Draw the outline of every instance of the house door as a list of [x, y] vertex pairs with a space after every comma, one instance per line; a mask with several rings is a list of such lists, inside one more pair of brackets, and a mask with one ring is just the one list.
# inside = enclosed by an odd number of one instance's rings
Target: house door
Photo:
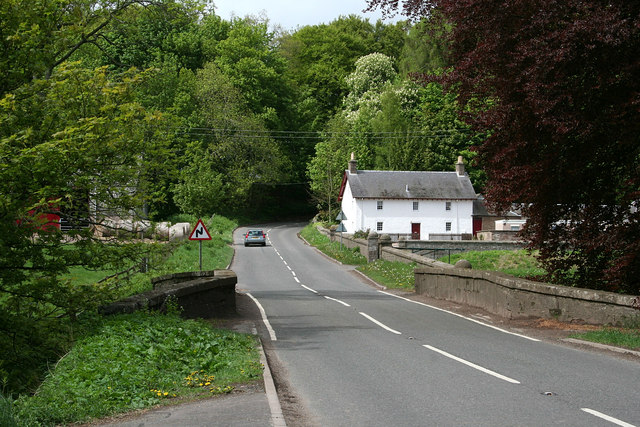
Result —
[[420, 223], [412, 223], [411, 226], [411, 239], [414, 240], [420, 240]]
[[482, 228], [482, 218], [473, 218], [473, 222], [472, 224], [473, 230], [472, 230], [474, 238], [477, 234], [479, 230], [480, 231]]

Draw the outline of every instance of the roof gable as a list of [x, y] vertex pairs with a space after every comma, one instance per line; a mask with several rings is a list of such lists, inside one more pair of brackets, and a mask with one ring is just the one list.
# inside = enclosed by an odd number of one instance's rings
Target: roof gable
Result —
[[348, 182], [354, 198], [397, 199], [454, 199], [459, 200], [463, 199], [476, 200], [476, 195], [472, 185], [467, 175], [460, 176], [455, 172], [409, 171], [380, 171], [358, 170], [356, 174], [346, 172], [342, 183]]

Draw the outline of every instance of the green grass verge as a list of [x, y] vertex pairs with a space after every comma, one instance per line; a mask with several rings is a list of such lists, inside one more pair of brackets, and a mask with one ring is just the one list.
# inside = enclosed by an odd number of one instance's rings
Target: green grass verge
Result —
[[498, 250], [494, 251], [473, 251], [451, 254], [450, 261], [448, 256], [440, 258], [439, 261], [454, 264], [460, 259], [464, 259], [470, 262], [473, 268], [477, 270], [498, 271], [517, 277], [532, 277], [544, 275], [545, 271], [541, 267], [535, 257], [526, 250], [516, 250], [512, 251], [504, 250]]
[[315, 224], [308, 224], [300, 233], [311, 245], [317, 248], [327, 255], [345, 264], [356, 265], [358, 270], [376, 282], [388, 288], [414, 290], [414, 272], [415, 264], [408, 264], [383, 260], [377, 260], [372, 263], [368, 263], [365, 257], [360, 254], [359, 248], [349, 249], [343, 246], [338, 242], [330, 242], [329, 238], [318, 231]]
[[[146, 273], [139, 273], [137, 270], [112, 279], [117, 285], [120, 290], [118, 297], [125, 297], [151, 289], [151, 278], [176, 272], [199, 271], [199, 242], [185, 240], [176, 242], [166, 242], [164, 250], [157, 252], [149, 261], [150, 270]], [[202, 242], [202, 248], [203, 270], [226, 269], [233, 256], [233, 248], [231, 247], [233, 230], [238, 226], [236, 222], [221, 216], [215, 216], [205, 222], [212, 239]], [[64, 278], [71, 279], [73, 284], [92, 284], [115, 274], [115, 271], [107, 269], [98, 271], [75, 267]], [[193, 226], [197, 221], [196, 217], [183, 215], [175, 218], [183, 222], [192, 221]]]
[[627, 327], [616, 328], [612, 327], [606, 327], [601, 329], [573, 334], [570, 338], [574, 338], [597, 343], [626, 348], [633, 350], [640, 351], [640, 317], [639, 317]]
[[328, 256], [337, 260], [345, 264], [354, 265], [363, 265], [367, 263], [366, 258], [360, 254], [359, 248], [350, 249], [340, 243], [339, 241], [331, 243], [330, 238], [319, 232], [314, 224], [309, 224], [300, 231], [300, 235], [310, 244], [318, 249]]
[[61, 359], [51, 371], [34, 396], [20, 398], [13, 403], [13, 413], [19, 425], [32, 426], [82, 422], [153, 405], [229, 392], [233, 389], [233, 384], [250, 382], [260, 379], [262, 372], [256, 340], [252, 336], [214, 329], [203, 321], [185, 320], [174, 314], [164, 315], [145, 312], [98, 319], [96, 332], [79, 340], [68, 354]]
[[[129, 317], [95, 318], [103, 331], [87, 334], [87, 322], [53, 318], [40, 325], [41, 334], [51, 338], [45, 342], [31, 342], [29, 352], [41, 354], [47, 344], [45, 357], [49, 372], [41, 384], [43, 358], [20, 358], [17, 366], [0, 363], [0, 391], [11, 394], [6, 397], [0, 396], [0, 426], [22, 425], [33, 426], [76, 422], [149, 405], [229, 391], [230, 384], [252, 381], [261, 369], [253, 338], [222, 331], [214, 331], [206, 325], [173, 317], [140, 313]], [[156, 251], [150, 260], [151, 269], [147, 274], [135, 273], [113, 278], [95, 287], [107, 290], [112, 297], [119, 298], [151, 289], [150, 277], [177, 272], [199, 270], [199, 246], [198, 242], [184, 241], [157, 245], [164, 251]], [[233, 257], [232, 233], [237, 224], [226, 218], [217, 216], [205, 221], [213, 240], [203, 242], [203, 270], [225, 269]], [[75, 284], [91, 285], [115, 272], [109, 270], [95, 271], [72, 269], [66, 279]], [[23, 372], [30, 385], [22, 388], [7, 388], [7, 382], [17, 372]], [[17, 392], [31, 391], [40, 382], [36, 396], [22, 395], [14, 402]], [[62, 354], [70, 349], [69, 353], [52, 368], [57, 360], [48, 356]], [[80, 318], [92, 316], [86, 311]], [[78, 341], [77, 336], [86, 337]]]
[[408, 264], [400, 262], [381, 260], [380, 259], [359, 267], [358, 270], [376, 282], [388, 288], [397, 289], [401, 289], [413, 291], [415, 283], [414, 270], [417, 267], [415, 263]]

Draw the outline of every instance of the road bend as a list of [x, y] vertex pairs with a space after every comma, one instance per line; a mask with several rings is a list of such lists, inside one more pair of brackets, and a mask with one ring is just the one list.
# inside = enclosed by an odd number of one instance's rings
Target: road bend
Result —
[[303, 225], [275, 224], [263, 227], [269, 236], [266, 247], [243, 247], [242, 228], [234, 236], [236, 254], [232, 268], [238, 274], [238, 287], [250, 294], [260, 307], [265, 327], [262, 338], [269, 341], [285, 371], [290, 384], [311, 415], [310, 424], [321, 426], [529, 426], [553, 425], [576, 426], [640, 426], [640, 363], [538, 340], [385, 292], [369, 284], [351, 267], [335, 263], [302, 242], [296, 235]]

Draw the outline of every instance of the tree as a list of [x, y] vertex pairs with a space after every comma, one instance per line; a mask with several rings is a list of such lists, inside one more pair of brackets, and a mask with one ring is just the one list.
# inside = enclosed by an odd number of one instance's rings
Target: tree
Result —
[[103, 29], [97, 38], [80, 49], [73, 59], [82, 58], [87, 65], [94, 67], [108, 65], [113, 69], [122, 71], [134, 67], [142, 70], [152, 67], [162, 68], [164, 64], [174, 64], [178, 68], [185, 68], [195, 70], [202, 67], [209, 58], [210, 50], [209, 45], [224, 37], [228, 28], [219, 18], [204, 12], [201, 2], [182, 2], [166, 0], [153, 5], [133, 4], [119, 14], [118, 19], [112, 20]]
[[[0, 3], [0, 51], [2, 55], [0, 61], [0, 95], [14, 90], [36, 77], [49, 77], [56, 67], [69, 60], [82, 49], [91, 44], [99, 46], [108, 28], [132, 7], [158, 7], [166, 10], [177, 6], [176, 2], [160, 0], [8, 0]], [[200, 7], [198, 0], [181, 3], [196, 8]]]
[[270, 139], [268, 130], [260, 116], [251, 111], [240, 90], [232, 83], [232, 79], [220, 70], [216, 64], [210, 63], [197, 73], [192, 81], [192, 92], [190, 98], [194, 106], [192, 115], [188, 119], [191, 128], [187, 130], [190, 141], [184, 153], [186, 161], [180, 173], [180, 180], [174, 187], [176, 204], [184, 211], [198, 215], [233, 212], [245, 206], [252, 185], [256, 183], [276, 183], [282, 180], [282, 171], [287, 169], [286, 160], [274, 142]]
[[286, 125], [286, 120], [291, 98], [291, 89], [285, 73], [286, 63], [283, 57], [271, 47], [274, 35], [268, 32], [267, 22], [261, 22], [248, 18], [234, 20], [227, 38], [218, 43], [217, 56], [214, 62], [232, 80], [234, 85], [242, 92], [248, 106], [253, 112], [261, 117], [270, 129], [277, 129]]
[[445, 68], [449, 65], [447, 61], [447, 35], [450, 30], [448, 23], [432, 18], [423, 18], [410, 27], [402, 48], [402, 54], [400, 55], [399, 70], [402, 75], [417, 73], [422, 74], [426, 73], [433, 74]]
[[[92, 309], [116, 296], [119, 289], [114, 282], [99, 285], [80, 283], [69, 275], [70, 269], [77, 267], [120, 271], [137, 263], [149, 253], [150, 247], [130, 240], [138, 234], [112, 229], [118, 219], [128, 222], [131, 231], [135, 220], [143, 219], [144, 205], [154, 197], [154, 185], [149, 179], [164, 167], [166, 140], [162, 115], [144, 109], [135, 99], [135, 88], [145, 76], [134, 72], [119, 76], [109, 75], [105, 68], [86, 70], [75, 64], [60, 64], [47, 79], [38, 80], [0, 98], [0, 225], [3, 231], [0, 236], [0, 343], [2, 361], [19, 370], [12, 373], [9, 388], [14, 390], [31, 385], [28, 371], [18, 372], [28, 359], [50, 357], [55, 348], [48, 345], [47, 319], [74, 319], [79, 312]], [[46, 221], [48, 213], [58, 215], [77, 227], [64, 233]], [[99, 237], [95, 231], [101, 231], [105, 237]]]
[[[621, 0], [608, 1], [548, 0], [505, 2], [482, 0], [462, 2], [450, 0], [414, 1], [404, 2], [405, 12], [413, 17], [426, 16], [436, 7], [452, 26], [451, 51], [454, 68], [448, 80], [458, 82], [462, 100], [485, 99], [494, 102], [493, 108], [476, 109], [467, 118], [477, 130], [490, 132], [490, 136], [478, 147], [479, 161], [488, 175], [487, 199], [495, 208], [506, 209], [514, 202], [523, 204], [528, 221], [524, 233], [533, 248], [540, 248], [540, 257], [553, 280], [588, 287], [633, 293], [640, 293], [640, 214], [637, 209], [639, 190], [640, 131], [640, 3]], [[396, 7], [392, 0], [369, 0], [370, 7]]]
[[354, 70], [356, 59], [371, 53], [380, 52], [392, 56], [390, 51], [394, 50], [399, 43], [398, 39], [400, 27], [395, 26], [391, 29], [382, 24], [374, 26], [362, 18], [353, 15], [339, 18], [329, 24], [306, 26], [301, 28], [292, 34], [281, 37], [279, 50], [288, 61], [291, 77], [298, 87], [300, 103], [298, 110], [313, 121], [305, 130], [320, 130], [340, 108], [342, 99], [348, 91], [345, 77]]

